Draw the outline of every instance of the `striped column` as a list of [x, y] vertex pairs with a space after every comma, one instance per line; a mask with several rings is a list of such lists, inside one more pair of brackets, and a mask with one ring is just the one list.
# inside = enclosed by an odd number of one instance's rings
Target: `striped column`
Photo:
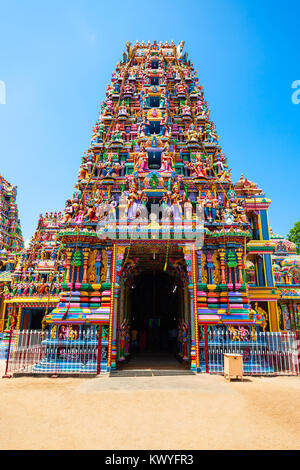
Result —
[[[110, 270], [111, 277], [110, 275], [111, 287], [110, 305], [109, 326], [108, 345], [107, 366], [107, 370], [110, 371], [111, 367], [112, 352], [113, 346], [113, 329], [114, 317], [113, 319], [114, 311], [114, 304], [115, 306], [114, 297], [115, 286], [116, 272], [116, 256], [117, 248], [114, 242], [112, 252], [111, 263], [110, 262], [110, 252], [106, 252], [108, 253], [107, 274]], [[108, 274], [107, 276], [106, 282], [109, 282]], [[115, 350], [115, 344], [114, 347]]]
[[199, 347], [199, 328], [198, 323], [197, 300], [197, 258], [195, 248], [193, 248], [192, 253], [192, 273], [193, 295], [193, 308], [194, 322], [195, 340], [196, 366], [196, 370], [200, 372], [200, 368]]

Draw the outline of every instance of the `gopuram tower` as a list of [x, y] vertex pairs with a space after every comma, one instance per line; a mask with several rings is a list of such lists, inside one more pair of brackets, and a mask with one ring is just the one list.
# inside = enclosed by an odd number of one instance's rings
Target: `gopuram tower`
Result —
[[[198, 78], [187, 53], [183, 53], [183, 44], [137, 43], [133, 46], [128, 42], [122, 59], [117, 65], [106, 91], [106, 100], [102, 103], [99, 118], [94, 127], [90, 146], [82, 159], [74, 192], [68, 201], [56, 235], [59, 245], [56, 255], [60, 269], [64, 258], [64, 270], [59, 303], [54, 310], [47, 309], [43, 322], [54, 344], [72, 338], [75, 344], [80, 337], [96, 332], [101, 350], [101, 370], [110, 371], [126, 360], [136, 346], [136, 337], [140, 338], [140, 347], [163, 357], [170, 334], [175, 331], [182, 359], [192, 370], [201, 371], [200, 343], [211, 329], [220, 327], [249, 332], [261, 328], [278, 331], [277, 304], [278, 296], [275, 291], [272, 268], [272, 253], [275, 245], [270, 241], [267, 211], [270, 202], [256, 185], [242, 176], [235, 186], [231, 180], [231, 173]], [[51, 370], [51, 359], [40, 365], [41, 370]], [[91, 358], [82, 370], [97, 367]]]

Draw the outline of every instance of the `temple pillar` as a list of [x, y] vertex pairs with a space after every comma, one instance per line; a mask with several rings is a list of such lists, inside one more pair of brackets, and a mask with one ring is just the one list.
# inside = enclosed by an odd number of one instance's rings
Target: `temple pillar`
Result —
[[70, 278], [71, 262], [71, 258], [72, 254], [71, 250], [67, 250], [66, 255], [67, 259], [66, 260], [66, 274], [65, 283], [68, 284], [70, 283]]
[[119, 282], [121, 272], [121, 268], [126, 247], [120, 246], [118, 248], [116, 243], [114, 243], [111, 253], [111, 257], [108, 252], [108, 265], [107, 271], [110, 271], [111, 296], [110, 299], [110, 308], [109, 327], [108, 346], [107, 369], [109, 371], [116, 368], [117, 353], [116, 342], [117, 318], [117, 306], [120, 287]]
[[104, 282], [109, 283], [110, 283], [111, 279], [111, 275], [112, 257], [112, 250], [106, 250], [107, 256], [107, 266], [106, 281]]
[[278, 323], [277, 306], [277, 301], [269, 301], [268, 303], [269, 323], [269, 327], [270, 331], [275, 332], [280, 331]]
[[[20, 330], [22, 315], [22, 306], [19, 306], [18, 308], [17, 319], [15, 329], [17, 332]], [[17, 334], [15, 339], [14, 348], [16, 348], [17, 347], [19, 336], [18, 332]], [[16, 306], [13, 307], [16, 308]]]
[[288, 302], [288, 310], [290, 315], [291, 329], [294, 330], [295, 328], [295, 320], [293, 307], [292, 302], [290, 299]]
[[2, 332], [4, 331], [5, 317], [6, 306], [6, 302], [4, 298], [2, 298], [0, 314], [0, 332]]
[[241, 286], [244, 282], [243, 275], [244, 262], [243, 264], [243, 249], [240, 248], [236, 250], [238, 265], [238, 275], [239, 281], [238, 281]]
[[87, 269], [88, 263], [89, 251], [91, 251], [87, 248], [84, 248], [83, 251], [83, 255], [84, 259], [83, 264], [83, 275], [82, 282], [84, 285], [87, 281]]
[[197, 250], [196, 255], [197, 253], [197, 259], [198, 275], [198, 282], [202, 282], [202, 251]]
[[220, 249], [219, 252], [220, 259], [221, 273], [221, 284], [226, 284], [225, 266], [225, 257], [226, 253], [225, 249]]
[[188, 275], [188, 290], [190, 297], [191, 325], [191, 350], [190, 354], [191, 360], [191, 369], [200, 372], [199, 340], [199, 331], [197, 305], [197, 275], [198, 271], [196, 250], [193, 248], [189, 248], [183, 245], [184, 257], [186, 263]]

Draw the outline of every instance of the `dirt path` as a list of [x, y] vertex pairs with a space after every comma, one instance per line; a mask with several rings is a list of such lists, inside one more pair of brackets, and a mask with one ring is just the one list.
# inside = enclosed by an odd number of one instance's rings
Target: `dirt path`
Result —
[[300, 442], [300, 377], [250, 378], [243, 382], [226, 382], [219, 376], [200, 375], [199, 376], [75, 379], [28, 378], [0, 379], [1, 402], [0, 425], [0, 449], [189, 449], [299, 449]]

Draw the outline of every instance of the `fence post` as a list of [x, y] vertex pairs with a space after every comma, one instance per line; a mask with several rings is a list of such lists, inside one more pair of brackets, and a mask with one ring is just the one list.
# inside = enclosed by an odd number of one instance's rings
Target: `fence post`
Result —
[[209, 373], [208, 349], [208, 334], [207, 325], [204, 325], [204, 338], [205, 346], [204, 350], [205, 354], [205, 369], [206, 373]]
[[12, 376], [8, 374], [7, 375], [9, 361], [10, 355], [11, 344], [12, 338], [13, 330], [14, 329], [10, 328], [10, 333], [8, 349], [7, 356], [6, 365], [5, 374], [1, 377], [4, 378], [11, 378]]
[[102, 332], [102, 325], [99, 325], [98, 343], [98, 347], [97, 362], [97, 375], [99, 375], [101, 371], [101, 350]]

